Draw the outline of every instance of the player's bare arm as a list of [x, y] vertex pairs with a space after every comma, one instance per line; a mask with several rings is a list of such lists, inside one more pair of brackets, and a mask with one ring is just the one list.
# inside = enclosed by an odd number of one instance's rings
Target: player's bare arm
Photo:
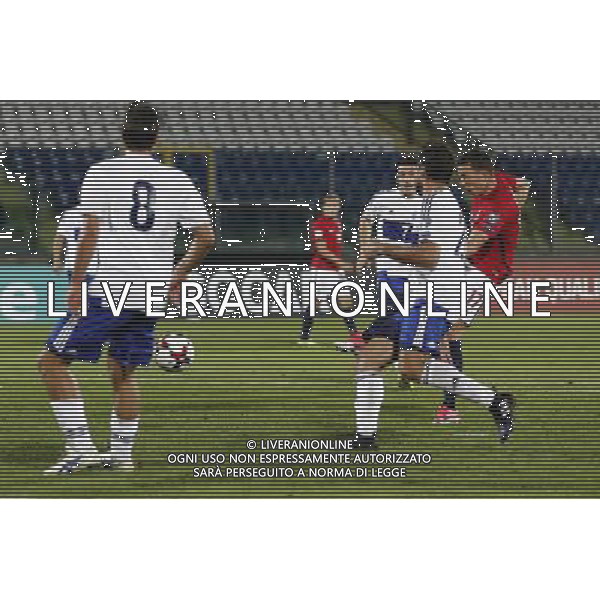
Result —
[[522, 208], [528, 199], [531, 187], [531, 182], [525, 178], [517, 178], [516, 185], [514, 191], [514, 198], [519, 208]]
[[174, 269], [171, 283], [169, 291], [169, 302], [176, 305], [179, 303], [181, 283], [186, 280], [191, 271], [200, 266], [205, 257], [215, 244], [215, 237], [213, 229], [209, 224], [202, 224], [192, 230], [192, 239], [186, 253]]
[[59, 233], [57, 233], [53, 241], [52, 250], [52, 265], [55, 270], [59, 270], [64, 267], [65, 257], [65, 236]]
[[96, 248], [99, 232], [99, 220], [96, 215], [89, 213], [84, 215], [84, 225], [81, 240], [77, 250], [75, 262], [68, 299], [68, 306], [70, 311], [74, 314], [78, 315], [81, 311], [81, 284], [84, 280]]
[[490, 238], [490, 234], [488, 232], [478, 231], [472, 231], [467, 239], [464, 244], [463, 249], [464, 254], [469, 257], [476, 253], [488, 240]]
[[371, 238], [371, 235], [374, 222], [374, 218], [362, 215], [359, 222], [358, 243], [359, 252], [358, 256], [356, 269], [359, 270], [366, 267], [367, 263], [372, 259], [363, 259], [362, 253], [362, 249], [367, 246]]
[[315, 242], [314, 247], [316, 254], [333, 265], [338, 269], [348, 274], [352, 273], [352, 268], [350, 265], [339, 258], [333, 252], [328, 249], [327, 244], [324, 238], [320, 233], [316, 232], [315, 235]]
[[371, 217], [362, 215], [360, 219], [359, 224], [359, 244], [363, 245], [362, 244], [367, 241], [372, 237], [371, 234], [372, 228], [375, 220]]

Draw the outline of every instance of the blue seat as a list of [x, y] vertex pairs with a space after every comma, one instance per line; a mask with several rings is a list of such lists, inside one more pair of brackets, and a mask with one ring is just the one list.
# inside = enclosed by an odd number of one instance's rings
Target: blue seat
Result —
[[220, 201], [261, 202], [278, 202], [301, 201], [306, 202], [317, 199], [327, 188], [328, 166], [324, 157], [310, 153], [275, 151], [244, 152], [240, 151], [219, 151], [216, 156], [217, 172], [217, 187]]
[[389, 189], [395, 186], [395, 166], [399, 156], [394, 153], [341, 153], [336, 156], [335, 168], [336, 192], [341, 195], [345, 202], [344, 209], [344, 217], [349, 225], [356, 226], [360, 213], [373, 194], [382, 189]]
[[[598, 235], [589, 233], [596, 231], [600, 222], [600, 206], [596, 201], [600, 196], [600, 158], [594, 155], [578, 153], [558, 157], [557, 174], [557, 192], [559, 207], [565, 212], [568, 223], [571, 227], [584, 228], [586, 235]], [[594, 243], [600, 243], [600, 239], [594, 239]]]

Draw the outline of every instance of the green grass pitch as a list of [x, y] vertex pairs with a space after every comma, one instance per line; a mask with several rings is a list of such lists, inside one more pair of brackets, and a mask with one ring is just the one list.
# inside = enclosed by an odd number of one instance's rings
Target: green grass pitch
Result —
[[[433, 426], [432, 417], [442, 394], [422, 386], [399, 389], [396, 369], [388, 369], [386, 399], [381, 415], [379, 453], [430, 453], [433, 459], [429, 465], [406, 465], [406, 478], [298, 478], [294, 479], [193, 478], [193, 465], [168, 465], [168, 453], [246, 453], [247, 440], [282, 439], [339, 439], [353, 432], [353, 357], [334, 352], [333, 341], [346, 337], [341, 322], [331, 317], [315, 323], [315, 347], [297, 347], [298, 320], [283, 319], [211, 320], [161, 323], [159, 330], [183, 332], [194, 340], [197, 354], [193, 368], [182, 374], [167, 374], [154, 367], [139, 371], [144, 400], [142, 426], [134, 454], [140, 468], [132, 473], [93, 469], [65, 477], [45, 477], [40, 473], [60, 455], [62, 442], [34, 363], [48, 333], [49, 325], [5, 324], [0, 327], [0, 360], [3, 366], [0, 387], [0, 497], [389, 497], [598, 497], [600, 490], [598, 471], [600, 404], [598, 393], [599, 320], [596, 316], [544, 318], [481, 318], [464, 340], [466, 373], [517, 394], [518, 404], [514, 436], [506, 446], [499, 446], [488, 411], [463, 401], [459, 405], [464, 421], [458, 426]], [[74, 368], [82, 383], [93, 435], [101, 447], [106, 443], [111, 398], [105, 363], [97, 365], [79, 364]]]

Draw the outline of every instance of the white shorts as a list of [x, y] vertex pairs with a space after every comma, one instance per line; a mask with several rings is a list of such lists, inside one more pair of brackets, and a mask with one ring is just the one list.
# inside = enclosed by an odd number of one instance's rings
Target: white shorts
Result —
[[331, 306], [331, 293], [337, 284], [347, 280], [346, 275], [341, 271], [321, 269], [315, 269], [312, 268], [302, 273], [301, 279], [302, 289], [302, 306], [306, 308], [309, 306], [309, 286], [310, 282], [315, 282], [315, 297], [318, 303], [322, 305]]

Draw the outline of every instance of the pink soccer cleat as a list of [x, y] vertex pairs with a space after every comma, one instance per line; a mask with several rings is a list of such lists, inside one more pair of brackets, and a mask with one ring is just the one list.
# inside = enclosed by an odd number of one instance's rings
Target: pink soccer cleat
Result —
[[443, 425], [452, 424], [456, 424], [460, 423], [461, 419], [460, 414], [457, 409], [450, 408], [442, 403], [438, 408], [432, 424]]
[[339, 352], [356, 353], [364, 343], [364, 340], [362, 336], [362, 333], [358, 331], [350, 332], [348, 339], [343, 342], [336, 342], [336, 347]]
[[355, 347], [356, 348], [360, 347], [363, 343], [364, 345], [364, 340], [361, 332], [357, 330], [355, 331], [350, 333], [349, 336], [349, 342], [353, 343]]

